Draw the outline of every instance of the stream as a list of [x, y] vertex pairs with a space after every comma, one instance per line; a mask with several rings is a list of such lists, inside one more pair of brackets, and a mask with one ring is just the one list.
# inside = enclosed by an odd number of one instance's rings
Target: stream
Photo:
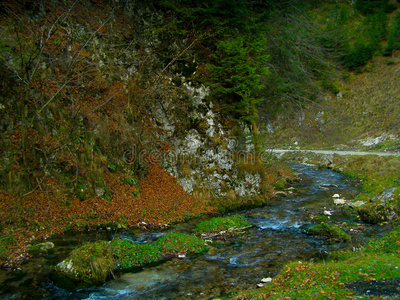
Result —
[[52, 266], [64, 259], [73, 248], [84, 242], [110, 238], [117, 236], [131, 240], [136, 243], [145, 243], [150, 242], [171, 231], [193, 233], [196, 223], [209, 217], [204, 217], [175, 225], [167, 230], [159, 231], [146, 231], [135, 229], [119, 233], [112, 233], [105, 231], [85, 233], [70, 233], [51, 240], [56, 245], [54, 254], [32, 259], [14, 271], [0, 271], [0, 298], [7, 299], [123, 299], [207, 299], [242, 291], [246, 289], [255, 288], [262, 278], [276, 276], [287, 261], [294, 260], [324, 259], [329, 251], [344, 247], [357, 247], [371, 237], [383, 234], [388, 228], [358, 223], [351, 243], [330, 243], [323, 239], [309, 236], [304, 233], [304, 227], [311, 224], [310, 214], [323, 215], [326, 210], [333, 214], [329, 217], [336, 221], [350, 223], [356, 222], [356, 217], [334, 205], [332, 195], [337, 193], [348, 199], [354, 198], [359, 191], [354, 182], [331, 170], [302, 165], [295, 165], [291, 167], [301, 174], [302, 181], [293, 184], [288, 190], [289, 195], [275, 200], [268, 206], [235, 212], [248, 220], [254, 226], [243, 233], [214, 242], [209, 253], [191, 256], [181, 259], [171, 259], [160, 264], [146, 267], [138, 272], [123, 274], [99, 287], [71, 292], [59, 288], [51, 281], [49, 274]]

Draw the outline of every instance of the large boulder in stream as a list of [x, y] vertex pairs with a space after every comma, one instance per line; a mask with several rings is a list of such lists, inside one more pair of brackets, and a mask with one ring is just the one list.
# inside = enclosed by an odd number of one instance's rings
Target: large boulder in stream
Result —
[[361, 220], [367, 223], [376, 224], [383, 222], [393, 222], [399, 220], [400, 204], [400, 199], [399, 194], [396, 188], [392, 188], [384, 191], [379, 195], [375, 197], [367, 203], [359, 208], [358, 211]]
[[114, 267], [114, 262], [112, 253], [112, 249], [109, 243], [104, 241], [98, 241], [100, 242], [88, 243], [83, 245], [73, 250], [67, 258], [55, 266], [52, 278], [62, 287], [68, 290], [73, 290], [81, 288], [99, 285], [105, 282], [108, 277], [111, 273]]

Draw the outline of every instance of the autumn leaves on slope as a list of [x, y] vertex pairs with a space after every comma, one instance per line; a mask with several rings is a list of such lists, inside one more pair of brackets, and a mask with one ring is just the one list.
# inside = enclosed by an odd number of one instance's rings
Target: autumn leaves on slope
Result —
[[70, 201], [70, 205], [66, 207], [61, 198], [66, 196], [62, 194], [60, 184], [56, 181], [48, 178], [42, 185], [43, 191], [36, 191], [19, 200], [6, 191], [0, 191], [0, 217], [3, 229], [3, 236], [13, 236], [14, 245], [8, 247], [12, 252], [11, 258], [16, 258], [21, 254], [25, 252], [26, 244], [35, 239], [39, 239], [71, 229], [83, 229], [93, 227], [106, 223], [120, 224], [127, 227], [145, 223], [158, 226], [183, 220], [212, 210], [199, 200], [188, 194], [176, 183], [176, 179], [156, 164], [148, 165], [148, 175], [140, 181], [140, 195], [135, 196], [136, 188], [122, 182], [123, 174], [118, 172], [114, 173], [108, 172], [105, 177], [108, 186], [112, 188], [110, 197], [93, 197], [84, 201], [74, 198]]

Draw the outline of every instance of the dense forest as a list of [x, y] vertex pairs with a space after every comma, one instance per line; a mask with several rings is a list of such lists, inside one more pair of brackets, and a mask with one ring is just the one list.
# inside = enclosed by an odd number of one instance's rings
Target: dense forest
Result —
[[[5, 0], [0, 3], [0, 83], [0, 229], [2, 233], [0, 255], [2, 259], [15, 258], [25, 251], [24, 245], [28, 242], [72, 229], [92, 228], [105, 223], [121, 227], [142, 225], [163, 226], [205, 213], [263, 204], [286, 182], [293, 178], [290, 171], [263, 156], [266, 143], [261, 129], [264, 120], [274, 120], [283, 113], [300, 110], [311, 103], [318, 105], [321, 93], [339, 94], [337, 82], [350, 76], [368, 71], [371, 59], [382, 54], [391, 58], [400, 48], [400, 16], [397, 2], [380, 0], [334, 1], [287, 1], [237, 0], [171, 1], [87, 0], [19, 1]], [[236, 154], [226, 171], [220, 163], [198, 172], [204, 162], [204, 153], [199, 164], [195, 152], [183, 155], [179, 150], [180, 141], [194, 141], [193, 133], [199, 134], [204, 152], [216, 147]], [[221, 177], [217, 187], [202, 177]], [[245, 194], [250, 188], [251, 184], [255, 186], [253, 194]], [[167, 162], [169, 154], [174, 155], [174, 162]], [[189, 178], [193, 181], [186, 185], [180, 184]], [[247, 180], [248, 186], [240, 185]]]

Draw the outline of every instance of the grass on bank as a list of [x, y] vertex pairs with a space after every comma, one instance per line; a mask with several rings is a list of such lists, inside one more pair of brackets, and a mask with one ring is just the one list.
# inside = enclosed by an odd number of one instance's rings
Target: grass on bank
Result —
[[164, 235], [154, 242], [143, 244], [136, 244], [127, 240], [119, 239], [114, 239], [111, 243], [116, 264], [116, 268], [120, 271], [126, 271], [149, 264], [159, 262], [165, 257], [181, 254], [200, 253], [207, 251], [208, 249], [203, 240], [193, 236], [181, 233], [175, 232]]
[[[292, 262], [283, 267], [282, 272], [269, 284], [259, 289], [245, 292], [240, 296], [234, 299], [349, 299], [353, 299], [356, 297], [355, 292], [345, 287], [353, 282], [359, 282], [400, 278], [400, 226], [396, 226], [391, 233], [379, 239], [370, 241], [365, 248], [358, 252], [353, 252], [349, 250], [334, 253], [332, 259], [328, 261], [321, 261], [316, 263], [310, 262]], [[396, 299], [399, 295], [391, 297], [389, 295], [387, 299]], [[369, 296], [363, 296], [359, 299], [370, 299]]]
[[[398, 225], [390, 233], [379, 239], [372, 240], [360, 251], [342, 250], [332, 254], [329, 259], [317, 262], [291, 262], [284, 266], [280, 274], [271, 283], [259, 289], [246, 291], [240, 296], [233, 299], [356, 299], [370, 299], [369, 295], [356, 295], [354, 291], [345, 287], [352, 283], [400, 278], [400, 226]], [[360, 200], [368, 202], [385, 190], [400, 186], [398, 171], [400, 167], [400, 158], [396, 157], [360, 156], [336, 156], [330, 161], [329, 166], [358, 180], [362, 183], [362, 191], [356, 200]], [[320, 155], [309, 154], [305, 157], [297, 154], [295, 159], [292, 155], [285, 156], [298, 161], [306, 161], [310, 163], [316, 163], [323, 167], [328, 167], [318, 162], [325, 161]], [[389, 296], [379, 295], [388, 299], [397, 299], [398, 296]], [[325, 228], [320, 228], [323, 234]]]
[[400, 157], [394, 156], [388, 156], [366, 155], [355, 156], [350, 155], [346, 156], [336, 155], [326, 157], [326, 156], [314, 153], [288, 153], [281, 159], [287, 161], [291, 161], [312, 163], [324, 168], [332, 168], [336, 171], [345, 174], [361, 183], [361, 193], [353, 200], [368, 202], [384, 191], [393, 188], [398, 188], [398, 192], [400, 192], [400, 177], [399, 173], [400, 167]]
[[364, 192], [359, 195], [357, 200], [369, 201], [375, 196], [387, 189], [400, 187], [400, 178], [399, 174], [400, 166], [400, 157], [389, 157], [367, 156], [359, 156], [357, 157], [335, 157], [334, 162], [334, 169], [342, 172], [350, 176], [359, 180], [362, 184], [362, 191]]
[[195, 232], [199, 234], [206, 233], [214, 232], [218, 232], [231, 229], [238, 229], [246, 227], [251, 226], [251, 224], [241, 216], [237, 215], [231, 215], [233, 216], [218, 217], [207, 220], [201, 222], [196, 225]]
[[89, 287], [102, 284], [113, 275], [114, 271], [123, 272], [132, 271], [146, 265], [154, 263], [158, 263], [167, 258], [173, 257], [182, 254], [189, 254], [206, 252], [208, 248], [203, 240], [195, 236], [174, 232], [165, 235], [153, 242], [142, 244], [136, 244], [128, 240], [116, 238], [109, 242], [105, 241], [99, 241], [87, 243], [73, 250], [67, 258], [55, 267], [53, 274], [53, 278], [57, 281], [60, 286], [69, 290], [74, 290], [78, 288]]

